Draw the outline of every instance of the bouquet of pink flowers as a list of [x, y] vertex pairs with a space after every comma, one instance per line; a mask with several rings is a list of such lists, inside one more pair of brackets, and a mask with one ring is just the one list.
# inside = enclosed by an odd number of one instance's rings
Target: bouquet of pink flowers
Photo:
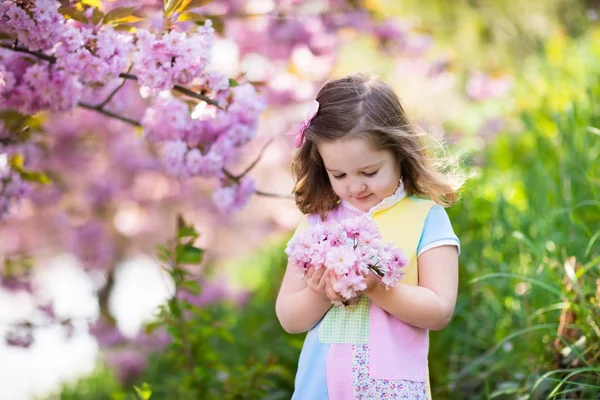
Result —
[[304, 233], [298, 235], [289, 242], [286, 249], [286, 253], [290, 262], [299, 269], [303, 277], [311, 266], [316, 269], [323, 268], [334, 272], [337, 279], [333, 289], [347, 299], [355, 298], [357, 292], [367, 289], [364, 274], [374, 272], [381, 280], [382, 285], [387, 289], [393, 286], [400, 280], [404, 273], [402, 269], [406, 264], [406, 258], [401, 249], [393, 247], [391, 243], [384, 243], [376, 225], [372, 220], [364, 217], [357, 217], [344, 220], [337, 224], [319, 225]]

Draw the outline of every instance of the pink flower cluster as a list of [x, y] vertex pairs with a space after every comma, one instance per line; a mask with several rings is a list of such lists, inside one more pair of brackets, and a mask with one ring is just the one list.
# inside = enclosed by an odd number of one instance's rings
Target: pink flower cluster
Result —
[[508, 94], [512, 88], [513, 84], [513, 78], [508, 75], [495, 76], [479, 71], [477, 71], [470, 76], [466, 84], [466, 93], [473, 101], [482, 101], [502, 97]]
[[111, 26], [103, 26], [99, 29], [87, 27], [80, 23], [70, 19], [62, 31], [60, 42], [56, 44], [53, 51], [57, 61], [57, 65], [69, 73], [77, 76], [83, 84], [103, 84], [117, 77], [126, 70], [127, 63], [133, 52], [134, 48], [131, 35], [117, 33]]
[[237, 185], [222, 176], [226, 164], [234, 159], [240, 149], [255, 137], [259, 118], [266, 105], [263, 99], [258, 96], [254, 87], [249, 84], [243, 84], [230, 88], [228, 80], [220, 74], [213, 72], [205, 74], [199, 81], [211, 84], [213, 99], [227, 99], [229, 103], [226, 111], [205, 103], [198, 104], [190, 115], [189, 105], [166, 91], [159, 93], [153, 105], [147, 109], [142, 120], [145, 135], [150, 141], [162, 143], [162, 160], [167, 173], [178, 178], [186, 178], [197, 176], [208, 178], [213, 177], [222, 177], [220, 187], [213, 193], [213, 200], [220, 212], [227, 213], [243, 208], [255, 190], [254, 180], [247, 178]]
[[33, 114], [42, 110], [48, 110], [54, 112], [71, 111], [76, 105], [81, 93], [82, 86], [76, 78], [62, 70], [58, 69], [54, 66], [46, 63], [32, 65], [26, 58], [6, 50], [0, 50], [0, 61], [4, 68], [3, 76], [4, 86], [0, 94], [0, 109], [14, 109], [25, 114]]
[[244, 178], [240, 183], [227, 186], [222, 186], [213, 192], [213, 201], [219, 210], [224, 214], [243, 209], [252, 195], [256, 192], [255, 183], [253, 179], [249, 178]]
[[208, 63], [214, 35], [211, 21], [207, 20], [205, 24], [192, 34], [181, 32], [174, 30], [157, 35], [143, 29], [139, 30], [136, 35], [137, 39], [136, 45], [137, 49], [133, 61], [134, 72], [138, 75], [140, 84], [154, 90], [172, 89], [176, 85], [187, 85], [194, 79], [202, 75]]
[[190, 114], [189, 106], [183, 101], [172, 96], [170, 92], [161, 92], [152, 106], [147, 109], [142, 120], [146, 137], [151, 141], [164, 142], [163, 151], [163, 162], [168, 173], [177, 177], [184, 178], [193, 176], [212, 177], [220, 176], [222, 169], [227, 162], [231, 161], [240, 147], [246, 144], [255, 137], [259, 116], [266, 106], [264, 102], [257, 94], [253, 86], [248, 83], [228, 89], [228, 96], [232, 102], [226, 111], [202, 103]]
[[97, 270], [104, 271], [112, 269], [114, 267], [112, 263], [115, 251], [115, 245], [112, 241], [108, 230], [99, 220], [92, 220], [78, 227], [72, 227], [65, 239], [65, 247], [83, 263], [86, 270]]
[[401, 249], [393, 247], [392, 243], [382, 242], [382, 238], [375, 223], [368, 218], [362, 217], [348, 218], [337, 224], [327, 224], [319, 225], [306, 232], [295, 237], [288, 244], [286, 251], [290, 263], [299, 269], [304, 276], [308, 268], [312, 266], [316, 269], [324, 268], [335, 273], [337, 280], [333, 288], [345, 298], [350, 299], [356, 297], [357, 293], [367, 288], [364, 276], [368, 273], [374, 273], [381, 278], [381, 282], [387, 290], [400, 280], [404, 273], [402, 269], [406, 264], [406, 258]]
[[51, 49], [59, 39], [64, 21], [63, 17], [58, 11], [59, 3], [54, 0], [38, 0], [34, 1], [3, 1], [0, 7], [0, 30], [16, 37], [20, 44], [34, 51]]
[[0, 154], [0, 221], [8, 214], [10, 209], [13, 204], [18, 204], [27, 193], [28, 192], [28, 188], [26, 184], [21, 178], [19, 174], [8, 165], [2, 165], [7, 162], [5, 154]]

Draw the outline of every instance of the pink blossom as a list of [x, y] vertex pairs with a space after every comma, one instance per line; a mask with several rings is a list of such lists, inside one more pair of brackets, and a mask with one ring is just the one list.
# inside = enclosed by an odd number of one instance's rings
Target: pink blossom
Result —
[[0, 54], [0, 59], [6, 71], [4, 78], [6, 82], [4, 89], [0, 94], [0, 109], [14, 109], [25, 114], [33, 114], [39, 111], [46, 110], [57, 112], [69, 111], [75, 108], [81, 95], [82, 86], [77, 78], [54, 66], [43, 63], [31, 65], [21, 56], [2, 50]]
[[351, 247], [333, 247], [327, 252], [326, 259], [326, 264], [328, 269], [334, 271], [338, 275], [344, 275], [349, 273], [351, 268], [357, 264], [358, 260], [355, 253]]
[[218, 188], [213, 194], [213, 201], [221, 213], [227, 214], [243, 208], [246, 204], [251, 196], [256, 192], [254, 179], [248, 178], [244, 178], [240, 184], [235, 184]]
[[115, 323], [110, 322], [104, 318], [99, 318], [98, 320], [88, 325], [88, 332], [95, 337], [100, 347], [105, 348], [123, 344], [127, 342], [127, 338], [123, 334], [118, 328]]
[[54, 48], [54, 54], [57, 58], [57, 65], [61, 68], [77, 77], [83, 84], [104, 84], [112, 79], [117, 78], [125, 69], [134, 49], [131, 35], [118, 33], [111, 26], [102, 26], [98, 28], [91, 29], [70, 20], [62, 33], [61, 40]]
[[382, 279], [382, 285], [387, 288], [394, 286], [403, 276], [402, 268], [407, 262], [402, 250], [394, 247], [391, 243], [383, 242], [377, 226], [372, 220], [363, 217], [347, 218], [338, 224], [324, 224], [318, 225], [303, 233], [296, 236], [287, 244], [286, 251], [290, 264], [296, 267], [303, 278], [309, 267], [319, 268], [324, 267], [336, 274], [336, 283], [334, 289], [346, 299], [352, 299], [361, 291], [366, 289], [364, 274], [375, 273]]
[[122, 383], [127, 384], [132, 382], [139, 376], [146, 366], [147, 360], [147, 356], [140, 351], [132, 348], [120, 348], [104, 353], [105, 362], [112, 368], [116, 370], [118, 378]]
[[8, 332], [5, 337], [5, 341], [8, 346], [20, 347], [24, 349], [30, 348], [34, 341], [34, 337], [32, 333], [31, 328], [17, 328]]
[[14, 171], [8, 164], [2, 165], [8, 162], [6, 154], [0, 154], [0, 222], [6, 217], [13, 206], [18, 207], [22, 201], [30, 191], [30, 188], [28, 184], [24, 182], [18, 172]]
[[165, 167], [167, 173], [175, 177], [185, 178], [189, 176], [185, 163], [186, 155], [188, 151], [188, 146], [183, 140], [168, 141], [163, 148], [162, 157]]
[[54, 0], [37, 0], [33, 1], [25, 1], [19, 2], [3, 1], [0, 7], [0, 30], [16, 37], [20, 44], [32, 50], [41, 50], [43, 51], [51, 49], [59, 39], [64, 22], [64, 18], [58, 11], [59, 3]]
[[211, 21], [208, 21], [194, 33], [185, 33], [174, 30], [159, 34], [155, 34], [143, 29], [138, 30], [136, 34], [136, 49], [133, 60], [133, 67], [141, 85], [153, 90], [160, 90], [171, 89], [176, 85], [186, 85], [196, 78], [201, 77], [208, 63], [213, 40], [214, 32]]
[[86, 269], [108, 270], [113, 267], [112, 263], [114, 255], [115, 247], [107, 229], [100, 221], [89, 221], [80, 226], [72, 228], [67, 238], [66, 245], [67, 249], [81, 261]]
[[513, 83], [513, 78], [507, 75], [501, 76], [493, 76], [479, 71], [472, 74], [467, 81], [466, 88], [467, 95], [472, 99], [476, 101], [481, 101], [505, 96], [511, 90]]

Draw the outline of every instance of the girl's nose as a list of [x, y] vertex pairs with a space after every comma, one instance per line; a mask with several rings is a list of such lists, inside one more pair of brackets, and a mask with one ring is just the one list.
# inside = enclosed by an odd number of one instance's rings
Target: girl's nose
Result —
[[349, 191], [352, 196], [362, 194], [366, 190], [366, 186], [363, 182], [359, 181], [350, 184]]

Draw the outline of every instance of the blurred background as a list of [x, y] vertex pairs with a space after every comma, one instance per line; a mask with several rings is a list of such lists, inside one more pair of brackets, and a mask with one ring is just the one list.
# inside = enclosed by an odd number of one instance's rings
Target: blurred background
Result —
[[[39, 124], [53, 134], [22, 150], [52, 174], [53, 185], [34, 185], [28, 197], [0, 223], [0, 399], [290, 399], [303, 335], [287, 335], [280, 327], [274, 312], [275, 298], [286, 263], [284, 248], [300, 217], [291, 197], [293, 138], [290, 134], [325, 79], [359, 71], [375, 73], [393, 85], [414, 123], [446, 141], [451, 154], [459, 155], [470, 177], [457, 204], [447, 210], [462, 244], [459, 297], [454, 319], [442, 332], [431, 332], [430, 369], [434, 399], [591, 399], [600, 397], [600, 5], [599, 1], [409, 0], [214, 1], [196, 10], [198, 14], [211, 18], [218, 35], [213, 47], [211, 66], [225, 75], [252, 82], [268, 105], [260, 120], [258, 134], [231, 169], [238, 173], [259, 158], [250, 174], [260, 191], [279, 196], [254, 195], [242, 211], [221, 214], [209, 197], [216, 183], [202, 179], [178, 180], [146, 165], [154, 161], [134, 129], [103, 115], [80, 109], [68, 115], [38, 116]], [[188, 269], [195, 289], [177, 293], [194, 307], [182, 313], [170, 303], [178, 279], [162, 267], [161, 250], [186, 227], [196, 246], [204, 250], [202, 262]], [[162, 1], [88, 1], [105, 12], [120, 6], [135, 5], [137, 15], [160, 25]], [[135, 82], [128, 82], [111, 106], [139, 116], [140, 93]], [[180, 213], [186, 224], [176, 224]]]

